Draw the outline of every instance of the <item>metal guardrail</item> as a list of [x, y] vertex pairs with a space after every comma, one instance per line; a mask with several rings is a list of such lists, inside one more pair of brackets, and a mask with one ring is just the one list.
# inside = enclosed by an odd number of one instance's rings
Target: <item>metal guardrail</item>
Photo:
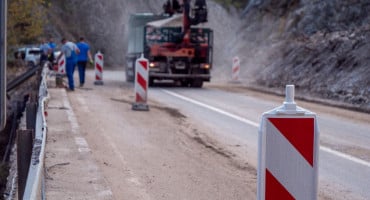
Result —
[[28, 174], [27, 181], [23, 196], [23, 200], [34, 200], [45, 199], [45, 186], [44, 165], [45, 149], [47, 129], [47, 125], [45, 115], [45, 109], [49, 96], [47, 88], [47, 77], [49, 70], [46, 63], [43, 67], [41, 83], [39, 89], [38, 102], [38, 106], [36, 118], [35, 134], [35, 138], [33, 147], [30, 166]]
[[1, 130], [5, 127], [6, 121], [6, 68], [6, 56], [7, 48], [6, 44], [7, 42], [6, 38], [7, 34], [6, 35], [7, 19], [7, 1], [1, 1], [0, 4], [0, 130]]
[[[24, 73], [8, 83], [6, 88], [7, 92], [11, 91], [12, 90], [18, 86], [22, 84], [30, 78], [34, 76], [38, 71], [41, 67], [40, 66], [36, 66], [36, 67], [31, 68]], [[45, 63], [44, 68], [48, 66]]]

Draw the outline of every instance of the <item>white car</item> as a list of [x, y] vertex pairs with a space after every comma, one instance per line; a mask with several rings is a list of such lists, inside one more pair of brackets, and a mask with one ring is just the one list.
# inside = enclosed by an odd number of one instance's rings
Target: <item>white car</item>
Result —
[[34, 67], [40, 64], [40, 60], [41, 52], [40, 48], [36, 47], [22, 47], [24, 48], [20, 48], [14, 53], [15, 57], [15, 58], [22, 59], [26, 62], [27, 66]]

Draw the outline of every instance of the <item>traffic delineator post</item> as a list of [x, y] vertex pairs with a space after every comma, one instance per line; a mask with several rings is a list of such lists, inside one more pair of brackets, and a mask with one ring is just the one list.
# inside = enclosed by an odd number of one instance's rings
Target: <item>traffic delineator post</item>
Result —
[[104, 62], [104, 58], [103, 54], [99, 51], [95, 54], [94, 58], [95, 68], [95, 79], [94, 84], [97, 85], [102, 85], [104, 84], [103, 79], [103, 74]]
[[233, 82], [239, 82], [240, 66], [240, 60], [238, 56], [234, 56], [236, 57], [233, 57], [232, 70], [232, 76], [231, 78]]
[[57, 61], [57, 72], [60, 74], [64, 75], [66, 72], [66, 59], [64, 54], [62, 54], [60, 58]]
[[134, 85], [135, 93], [135, 101], [132, 105], [132, 109], [135, 110], [143, 111], [147, 111], [149, 110], [149, 106], [147, 104], [148, 81], [149, 73], [149, 62], [148, 60], [144, 58], [143, 54], [142, 53], [141, 57], [136, 60], [135, 65], [135, 87]]
[[56, 71], [57, 71], [55, 80], [56, 84], [56, 87], [64, 87], [63, 82], [63, 77], [66, 73], [66, 61], [65, 56], [66, 55], [62, 54], [57, 61], [56, 67]]
[[282, 106], [276, 108], [263, 114], [259, 130], [258, 169], [257, 200], [284, 199], [317, 200], [319, 138], [319, 134], [316, 117], [316, 114], [297, 106], [294, 100], [294, 85], [286, 85], [286, 99]]

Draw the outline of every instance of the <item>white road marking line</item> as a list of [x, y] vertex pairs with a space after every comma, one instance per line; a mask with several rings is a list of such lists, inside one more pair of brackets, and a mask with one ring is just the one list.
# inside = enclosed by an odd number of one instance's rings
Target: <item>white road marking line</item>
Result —
[[217, 108], [200, 102], [186, 97], [172, 92], [167, 90], [165, 90], [163, 89], [164, 92], [176, 97], [192, 103], [206, 108], [212, 110], [221, 114], [225, 115], [242, 122], [253, 126], [259, 127], [259, 124], [244, 118], [238, 116], [227, 112]]
[[[66, 93], [64, 93], [63, 96], [63, 101], [64, 107], [65, 107], [69, 110], [66, 110], [67, 116], [68, 119], [71, 125], [72, 133], [76, 134], [74, 138], [76, 144], [79, 152], [82, 153], [90, 152], [91, 151], [85, 138], [81, 137], [78, 136], [80, 131], [79, 129], [79, 125], [76, 117], [71, 106], [69, 99]], [[94, 190], [97, 191], [99, 196], [112, 196], [112, 192], [110, 188], [107, 189], [102, 186], [98, 186], [94, 184]], [[97, 165], [93, 162], [89, 162], [91, 163], [87, 166], [92, 173], [94, 173], [95, 179], [99, 181], [98, 177], [102, 176], [99, 173]]]
[[90, 152], [90, 147], [89, 149], [87, 141], [84, 138], [80, 137], [75, 137], [75, 143], [77, 144], [78, 148], [78, 150], [80, 153], [85, 152]]
[[[142, 199], [146, 200], [150, 200], [151, 199], [146, 190], [142, 185], [138, 177], [133, 171], [134, 170], [129, 170], [125, 171], [127, 172], [129, 177], [125, 180], [133, 184], [137, 189], [141, 191], [142, 197]], [[120, 151], [115, 144], [112, 139], [108, 134], [103, 134], [103, 136], [107, 141], [108, 145], [110, 145], [113, 150], [114, 154], [116, 154], [118, 157], [123, 167], [124, 166], [129, 166], [124, 158], [124, 157], [120, 152]]]
[[354, 162], [365, 166], [370, 168], [370, 163], [364, 160], [358, 158], [351, 155], [346, 154], [329, 148], [324, 146], [320, 146], [320, 148], [321, 150], [326, 152], [329, 153], [333, 154], [337, 156]]
[[83, 138], [81, 137], [75, 137], [75, 140], [76, 144], [82, 147], [88, 147], [87, 141]]
[[79, 131], [79, 126], [77, 122], [77, 120], [75, 116], [69, 101], [66, 93], [63, 93], [63, 107], [67, 108], [66, 112], [67, 114], [68, 119], [71, 125], [71, 129], [72, 133], [77, 134]]
[[110, 190], [105, 190], [98, 193], [99, 198], [100, 197], [112, 197], [113, 195], [112, 191]]
[[[192, 103], [211, 110], [230, 117], [237, 120], [242, 122], [253, 126], [259, 128], [259, 123], [254, 122], [236, 115], [230, 113], [212, 106], [204, 104], [204, 103], [194, 100], [176, 93], [163, 89], [162, 90], [162, 91], [168, 94], [181, 99], [188, 102]], [[320, 150], [321, 150], [334, 155], [342, 158], [370, 168], [370, 162], [368, 162], [359, 158], [337, 151], [327, 147], [323, 146], [320, 145]]]

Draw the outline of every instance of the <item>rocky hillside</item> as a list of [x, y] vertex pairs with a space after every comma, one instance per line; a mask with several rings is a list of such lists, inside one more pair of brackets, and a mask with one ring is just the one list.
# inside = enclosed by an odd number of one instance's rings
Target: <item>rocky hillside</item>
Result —
[[325, 1], [301, 0], [251, 0], [249, 4], [241, 14], [242, 25], [237, 31], [228, 48], [234, 49], [224, 57], [230, 57], [237, 54], [242, 58], [244, 70], [242, 74], [243, 81], [261, 87], [282, 92], [286, 84], [295, 84], [298, 92], [302, 98], [319, 99], [323, 101], [332, 100], [356, 109], [370, 112], [370, 56], [369, 51], [370, 45], [369, 41], [370, 31], [370, 2], [365, 0], [329, 0]]
[[[342, 102], [359, 109], [365, 109], [370, 113], [370, 67], [366, 66], [370, 63], [369, 44], [370, 24], [370, 3], [366, 0], [250, 0], [245, 8], [239, 10], [208, 0], [209, 14], [209, 26], [215, 30], [215, 40], [213, 81], [229, 81], [231, 74], [231, 58], [238, 55], [241, 60], [241, 80], [243, 84], [281, 91], [286, 84], [296, 84], [297, 92], [304, 96]], [[51, 25], [46, 30], [57, 38], [65, 37], [76, 40], [81, 34], [92, 44], [94, 52], [99, 49], [104, 51], [110, 66], [124, 66], [126, 47], [126, 37], [127, 25], [130, 13], [141, 12], [149, 12], [160, 13], [164, 0], [138, 0], [134, 2], [125, 0], [112, 0], [103, 2], [98, 0], [81, 1], [75, 0], [56, 0], [50, 13]]]

